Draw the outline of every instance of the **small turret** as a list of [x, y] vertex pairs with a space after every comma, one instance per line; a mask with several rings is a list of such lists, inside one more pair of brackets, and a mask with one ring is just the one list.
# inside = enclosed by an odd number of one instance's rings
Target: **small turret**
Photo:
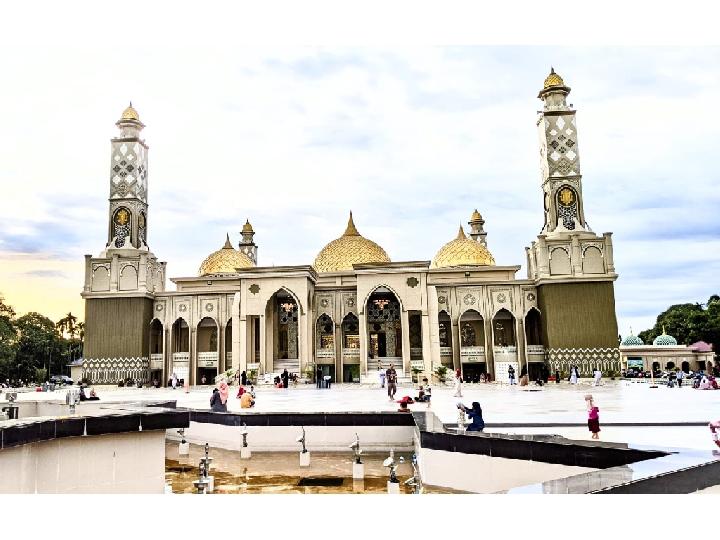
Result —
[[257, 246], [254, 242], [254, 231], [251, 224], [246, 219], [246, 224], [242, 227], [241, 234], [242, 238], [239, 244], [239, 250], [245, 254], [256, 266], [257, 262]]
[[480, 243], [484, 246], [487, 246], [486, 239], [487, 234], [483, 228], [485, 221], [480, 214], [477, 209], [475, 209], [468, 224], [470, 225], [470, 237], [474, 240]]

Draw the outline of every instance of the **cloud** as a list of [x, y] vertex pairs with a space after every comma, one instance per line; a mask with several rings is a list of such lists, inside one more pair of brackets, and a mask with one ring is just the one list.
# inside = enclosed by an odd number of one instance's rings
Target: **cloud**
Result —
[[66, 273], [61, 271], [53, 270], [32, 270], [34, 271], [29, 271], [22, 274], [28, 277], [53, 278], [66, 278], [68, 277]]

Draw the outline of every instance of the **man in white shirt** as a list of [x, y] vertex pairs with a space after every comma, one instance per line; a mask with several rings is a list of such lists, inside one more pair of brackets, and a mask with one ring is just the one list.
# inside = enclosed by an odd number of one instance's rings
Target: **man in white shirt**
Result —
[[596, 368], [594, 371], [594, 386], [598, 386], [600, 385], [600, 381], [602, 376], [602, 372], [600, 370]]
[[682, 381], [684, 377], [684, 373], [681, 368], [680, 370], [677, 371], [676, 376], [677, 384], [679, 389], [682, 385]]

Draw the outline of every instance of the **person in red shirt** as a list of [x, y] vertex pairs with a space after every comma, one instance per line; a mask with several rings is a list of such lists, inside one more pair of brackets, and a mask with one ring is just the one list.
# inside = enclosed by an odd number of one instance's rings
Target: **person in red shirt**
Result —
[[591, 395], [586, 395], [585, 398], [587, 406], [588, 414], [588, 428], [592, 434], [591, 439], [599, 439], [599, 433], [600, 429], [599, 422], [599, 408], [594, 405], [594, 401]]

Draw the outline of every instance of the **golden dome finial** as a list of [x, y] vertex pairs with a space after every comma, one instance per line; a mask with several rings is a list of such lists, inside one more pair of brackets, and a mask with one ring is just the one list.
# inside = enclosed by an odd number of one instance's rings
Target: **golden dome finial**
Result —
[[355, 226], [351, 211], [347, 227], [342, 236], [328, 243], [317, 256], [313, 265], [318, 272], [329, 272], [352, 271], [353, 265], [373, 263], [389, 263], [390, 259], [382, 247], [361, 235]]
[[255, 266], [252, 260], [244, 253], [236, 249], [231, 245], [228, 232], [226, 235], [226, 241], [222, 248], [210, 254], [202, 263], [198, 272], [199, 276], [205, 276], [215, 274], [225, 274], [236, 273], [238, 268], [251, 268]]
[[139, 116], [137, 112], [133, 107], [131, 100], [129, 105], [123, 112], [121, 116], [121, 120], [132, 120], [140, 122]]
[[253, 229], [249, 221], [249, 219], [246, 219], [246, 223], [243, 225], [242, 229], [242, 233], [254, 233]]
[[481, 215], [478, 211], [479, 210], [475, 209], [471, 216], [471, 222], [481, 221], [482, 220], [482, 216]]
[[563, 79], [555, 72], [553, 67], [551, 65], [551, 72], [546, 78], [544, 82], [543, 89], [547, 89], [551, 87], [558, 86], [562, 87], [565, 86]]
[[443, 246], [437, 253], [431, 264], [431, 268], [445, 268], [473, 266], [491, 266], [495, 265], [494, 258], [483, 244], [467, 237], [461, 224], [456, 238]]
[[349, 219], [348, 222], [347, 227], [343, 235], [344, 236], [361, 236], [358, 231], [354, 223], [353, 218], [352, 211], [350, 211]]

